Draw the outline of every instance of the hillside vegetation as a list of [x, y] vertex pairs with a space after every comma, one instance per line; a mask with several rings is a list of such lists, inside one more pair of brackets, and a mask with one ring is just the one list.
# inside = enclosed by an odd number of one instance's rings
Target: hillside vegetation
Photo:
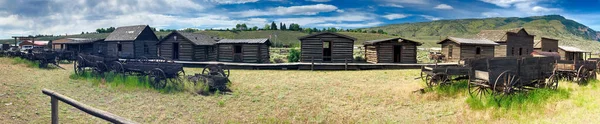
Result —
[[600, 37], [600, 32], [597, 32], [584, 25], [572, 20], [563, 17], [559, 15], [550, 15], [546, 16], [539, 16], [520, 18], [515, 17], [507, 18], [496, 18], [474, 19], [446, 20], [428, 22], [395, 24], [378, 27], [368, 28], [362, 30], [377, 30], [381, 29], [391, 34], [396, 34], [402, 37], [416, 39], [426, 43], [426, 46], [439, 46], [433, 44], [437, 41], [448, 36], [463, 37], [469, 38], [473, 37], [482, 30], [491, 30], [506, 29], [524, 27], [528, 32], [537, 36], [536, 40], [540, 39], [540, 37], [547, 37], [559, 39], [561, 45], [566, 45], [579, 47], [583, 49], [595, 51], [600, 48], [600, 43], [596, 42]]

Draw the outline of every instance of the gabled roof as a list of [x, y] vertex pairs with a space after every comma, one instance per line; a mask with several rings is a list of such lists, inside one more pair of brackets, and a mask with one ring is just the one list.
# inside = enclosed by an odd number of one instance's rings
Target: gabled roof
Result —
[[52, 42], [52, 44], [82, 44], [91, 43], [99, 41], [103, 41], [105, 39], [89, 38], [67, 38], [63, 39], [60, 39]]
[[588, 52], [583, 50], [582, 50], [578, 48], [569, 46], [559, 46], [559, 49], [561, 49], [568, 52]]
[[381, 42], [390, 41], [406, 42], [412, 42], [417, 44], [417, 46], [423, 45], [422, 44], [422, 43], [411, 40], [398, 37], [399, 38], [394, 38], [380, 39], [376, 40], [366, 41], [362, 44], [367, 45], [371, 45], [376, 44]]
[[141, 33], [148, 25], [136, 25], [134, 26], [125, 26], [116, 28], [113, 32], [109, 34], [109, 36], [104, 40], [107, 41], [132, 41], [137, 39], [137, 38]]
[[330, 34], [346, 38], [351, 39], [355, 41], [357, 40], [356, 38], [349, 36], [337, 33], [331, 32], [321, 32], [319, 33], [312, 34], [310, 35], [304, 36], [297, 38], [300, 40], [307, 38], [312, 37], [319, 35], [326, 34]]
[[214, 37], [206, 34], [198, 33], [190, 33], [184, 32], [174, 31], [159, 41], [157, 44], [159, 44], [164, 41], [172, 35], [177, 34], [190, 41], [195, 45], [212, 45], [216, 44], [219, 38], [218, 37]]
[[[477, 35], [478, 37], [483, 38], [497, 42], [505, 42], [507, 39], [507, 34], [510, 33], [517, 33], [522, 30], [526, 32], [529, 35], [531, 35], [525, 31], [525, 29], [521, 27], [522, 28], [517, 28], [501, 30], [484, 30], [480, 31]], [[532, 34], [531, 36], [533, 36]]]
[[497, 45], [499, 44], [495, 42], [487, 39], [469, 39], [463, 38], [451, 37], [447, 37], [447, 38], [443, 40], [438, 42], [437, 44], [441, 44], [445, 41], [452, 41], [460, 45], [464, 44], [481, 45]]
[[262, 38], [258, 39], [223, 39], [218, 41], [217, 44], [261, 44], [266, 43], [270, 45], [271, 44], [269, 39], [267, 38]]

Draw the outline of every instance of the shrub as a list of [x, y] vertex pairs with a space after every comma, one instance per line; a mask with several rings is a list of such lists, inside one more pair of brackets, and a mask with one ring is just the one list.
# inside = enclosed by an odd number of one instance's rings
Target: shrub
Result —
[[296, 49], [290, 49], [290, 50], [287, 57], [288, 62], [299, 62], [300, 58], [300, 51]]

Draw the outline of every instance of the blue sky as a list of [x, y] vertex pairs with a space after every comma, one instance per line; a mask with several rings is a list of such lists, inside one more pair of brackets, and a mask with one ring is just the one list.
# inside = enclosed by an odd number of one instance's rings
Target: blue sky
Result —
[[261, 28], [266, 24], [271, 22], [296, 23], [304, 27], [318, 27], [357, 28], [379, 26], [391, 24], [451, 19], [498, 17], [522, 17], [555, 14], [559, 14], [584, 24], [595, 30], [600, 30], [600, 0], [583, 0], [579, 1], [555, 0], [0, 0], [0, 38], [8, 38], [14, 35], [52, 34], [56, 35], [71, 34], [77, 34], [83, 32], [93, 32], [97, 28], [145, 24], [162, 29], [172, 29], [195, 28], [203, 29], [214, 28], [232, 28], [238, 23], [245, 23], [251, 26], [257, 26]]

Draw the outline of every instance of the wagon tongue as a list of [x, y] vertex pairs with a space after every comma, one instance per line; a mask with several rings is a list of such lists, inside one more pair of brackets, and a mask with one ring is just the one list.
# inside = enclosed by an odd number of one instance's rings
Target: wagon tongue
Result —
[[66, 70], [66, 69], [60, 66], [56, 63], [51, 63], [54, 65], [59, 68], [64, 69], [62, 70]]

